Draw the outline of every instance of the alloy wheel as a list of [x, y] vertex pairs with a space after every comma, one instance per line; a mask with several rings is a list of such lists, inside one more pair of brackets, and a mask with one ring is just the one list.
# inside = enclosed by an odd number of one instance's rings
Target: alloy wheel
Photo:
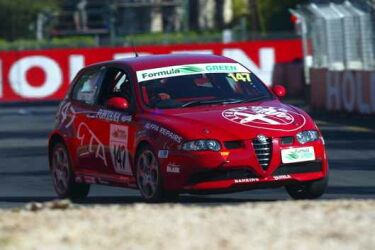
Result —
[[153, 198], [158, 191], [159, 173], [158, 162], [153, 152], [147, 149], [145, 150], [139, 155], [137, 163], [137, 180], [140, 191], [145, 198], [148, 199]]

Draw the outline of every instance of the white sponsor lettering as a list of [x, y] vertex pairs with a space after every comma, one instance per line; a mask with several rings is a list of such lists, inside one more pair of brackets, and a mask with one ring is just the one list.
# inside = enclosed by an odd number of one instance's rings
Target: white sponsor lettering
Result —
[[100, 108], [96, 114], [96, 118], [109, 121], [117, 122], [121, 121], [120, 120], [121, 113], [108, 110], [101, 109]]
[[170, 53], [175, 54], [213, 54], [213, 51], [211, 50], [181, 50], [179, 51], [173, 51]]
[[105, 120], [113, 122], [130, 122], [132, 119], [133, 118], [129, 115], [122, 115], [122, 113], [114, 111], [102, 109], [99, 109], [97, 113], [95, 114], [95, 118], [103, 120]]
[[126, 126], [115, 125], [111, 124], [110, 127], [110, 148], [112, 161], [115, 172], [128, 175], [132, 175], [132, 172], [129, 159], [128, 144], [128, 127]]
[[84, 56], [80, 55], [72, 55], [70, 56], [69, 57], [69, 78], [70, 82], [71, 82], [79, 71], [81, 69], [85, 66], [85, 60]]
[[77, 134], [77, 138], [80, 142], [80, 146], [88, 145], [88, 151], [84, 153], [94, 153], [95, 151], [95, 158], [99, 158], [103, 160], [103, 161], [106, 167], [107, 165], [106, 155], [105, 152], [105, 148], [103, 144], [90, 128], [89, 128], [87, 124], [83, 122], [82, 122], [78, 125]]
[[146, 123], [144, 127], [146, 128], [144, 129], [152, 130], [161, 134], [165, 136], [178, 143], [181, 143], [182, 141], [182, 137], [167, 129], [159, 126], [159, 125], [152, 123]]
[[178, 134], [176, 134], [165, 128], [160, 127], [162, 128], [159, 129], [159, 133], [177, 142], [177, 143], [181, 143], [182, 141], [182, 137], [177, 135]]
[[98, 178], [97, 181], [99, 184], [108, 185], [110, 184], [110, 182], [104, 179], [100, 178]]
[[[9, 73], [9, 78], [10, 86], [14, 92], [22, 97], [27, 98], [42, 98], [47, 97], [52, 95], [61, 87], [62, 83], [62, 74], [61, 69], [57, 62], [48, 57], [44, 56], [28, 56], [30, 57], [25, 57], [15, 62], [11, 67]], [[28, 81], [26, 75], [29, 69], [37, 67], [43, 70], [45, 75], [45, 81], [39, 86], [32, 86]]]
[[355, 93], [355, 88], [356, 88], [353, 74], [346, 72], [348, 73], [344, 73], [344, 75], [342, 83], [342, 93], [344, 108], [350, 112], [354, 110], [355, 101], [355, 95], [352, 94]]
[[80, 176], [76, 176], [75, 178], [75, 182], [80, 183], [82, 183], [82, 177]]
[[274, 180], [282, 180], [289, 179], [292, 177], [289, 175], [280, 175], [278, 176], [273, 176]]
[[[357, 95], [356, 97], [358, 101], [358, 105], [360, 113], [367, 114], [371, 113], [371, 104], [365, 102], [364, 97], [365, 92], [364, 90], [365, 86], [363, 82], [362, 74], [356, 74], [357, 77], [356, 80], [358, 87]], [[371, 97], [371, 92], [370, 95]], [[374, 96], [375, 98], [375, 95]]]
[[[18, 95], [23, 98], [48, 98], [61, 88], [64, 79], [71, 81], [80, 69], [85, 66], [86, 60], [85, 55], [73, 53], [73, 54], [67, 56], [67, 64], [65, 67], [65, 60], [56, 61], [50, 57], [39, 55], [22, 57], [10, 65], [10, 69], [6, 76], [0, 77], [0, 82], [9, 82], [11, 89]], [[238, 61], [248, 68], [252, 69], [268, 86], [271, 83], [272, 73], [275, 62], [275, 48], [263, 48], [259, 49], [259, 65], [246, 54], [244, 50], [237, 48], [228, 48], [222, 50], [222, 55], [234, 59]], [[33, 67], [36, 67], [42, 69], [46, 76], [44, 83], [38, 86], [33, 86], [27, 81], [26, 76], [28, 70]], [[189, 53], [212, 54], [214, 50], [206, 49], [200, 50], [189, 50], [173, 51], [170, 53]], [[118, 59], [131, 57], [135, 57], [133, 52], [126, 52], [124, 53], [113, 53], [111, 58]], [[138, 53], [140, 56], [145, 55], [150, 55], [151, 53], [139, 51]], [[61, 70], [67, 68], [66, 77]], [[0, 83], [0, 98], [2, 98], [1, 86]], [[8, 77], [8, 79], [3, 78]]]
[[145, 70], [137, 71], [137, 78], [139, 82], [156, 79], [159, 79], [169, 77], [173, 77], [187, 75], [209, 73], [223, 73], [246, 72], [250, 72], [246, 68], [241, 65], [237, 63], [212, 63], [210, 64], [196, 64], [180, 65], [165, 67], [149, 69]]
[[234, 182], [237, 183], [250, 183], [259, 181], [259, 178], [244, 178], [242, 179], [235, 179]]
[[326, 76], [326, 107], [328, 110], [337, 111], [343, 110], [349, 112], [354, 112], [356, 111], [362, 114], [368, 114], [375, 113], [375, 72], [371, 73], [369, 81], [364, 79], [365, 72], [354, 72], [350, 71], [340, 72], [327, 71]]
[[174, 163], [168, 163], [166, 170], [169, 173], [180, 173], [180, 166]]
[[96, 183], [96, 181], [95, 177], [89, 176], [84, 176], [83, 179], [84, 177], [84, 181], [85, 183], [94, 184]]
[[121, 122], [131, 122], [132, 120], [132, 116], [130, 115], [122, 115], [120, 119]]
[[340, 109], [340, 90], [338, 85], [340, 84], [339, 81], [339, 74], [337, 73], [330, 73], [328, 70], [327, 72], [326, 79], [327, 87], [326, 102], [327, 108], [331, 110], [334, 109]]

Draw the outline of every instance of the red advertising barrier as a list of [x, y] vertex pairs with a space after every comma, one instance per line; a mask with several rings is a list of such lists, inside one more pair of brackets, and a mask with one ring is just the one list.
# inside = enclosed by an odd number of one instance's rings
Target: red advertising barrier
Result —
[[348, 113], [369, 114], [375, 114], [375, 71], [331, 71], [327, 69], [312, 69], [310, 74], [311, 84], [311, 103], [312, 107], [318, 110], [324, 110]]
[[[0, 52], [0, 102], [37, 101], [42, 101], [61, 100], [68, 88], [70, 82], [78, 71], [85, 66], [97, 62], [134, 56], [133, 48], [125, 47], [118, 47], [114, 48], [61, 49], [38, 50], [28, 51], [8, 51]], [[224, 43], [196, 44], [157, 46], [144, 46], [135, 48], [139, 55], [156, 54], [181, 53], [208, 53], [220, 55], [235, 59], [243, 64], [260, 77], [266, 84], [270, 85], [275, 64], [280, 63], [287, 63], [302, 58], [301, 40], [289, 40], [255, 41], [222, 44]]]

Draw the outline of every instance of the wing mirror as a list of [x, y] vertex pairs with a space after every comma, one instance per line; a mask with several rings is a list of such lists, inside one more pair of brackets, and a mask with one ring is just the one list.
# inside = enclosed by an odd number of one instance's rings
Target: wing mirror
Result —
[[272, 92], [279, 98], [283, 98], [286, 94], [286, 90], [284, 86], [280, 85], [276, 85], [272, 87]]
[[129, 108], [129, 103], [127, 99], [123, 97], [111, 97], [106, 103], [106, 107], [111, 108], [109, 109], [121, 110], [125, 110]]

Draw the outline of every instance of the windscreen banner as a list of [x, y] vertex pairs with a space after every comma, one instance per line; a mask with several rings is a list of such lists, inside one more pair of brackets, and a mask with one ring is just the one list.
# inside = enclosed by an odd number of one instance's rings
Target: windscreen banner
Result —
[[[29, 50], [23, 51], [0, 51], [0, 102], [41, 101], [54, 101], [63, 99], [70, 84], [76, 74], [81, 68], [94, 63], [105, 61], [130, 57], [134, 57], [134, 49], [130, 47], [116, 47], [112, 48], [96, 48], [62, 49]], [[185, 53], [214, 54], [225, 56], [233, 59], [241, 63], [260, 78], [269, 86], [271, 85], [273, 72], [275, 64], [287, 63], [302, 59], [302, 48], [300, 39], [294, 39], [290, 40], [250, 41], [243, 42], [227, 43], [186, 44], [176, 45], [142, 46], [134, 48], [140, 56], [156, 54]]]

